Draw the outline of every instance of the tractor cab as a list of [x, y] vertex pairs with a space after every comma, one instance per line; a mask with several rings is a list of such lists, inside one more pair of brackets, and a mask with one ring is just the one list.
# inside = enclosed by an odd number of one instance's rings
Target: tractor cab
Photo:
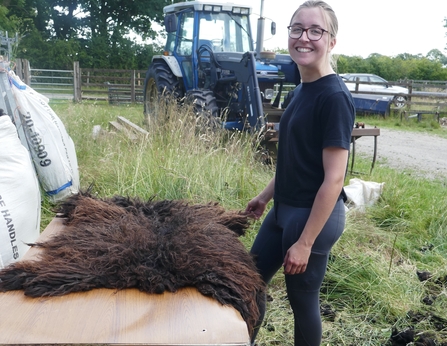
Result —
[[[269, 115], [277, 114], [276, 121], [282, 113], [280, 103], [283, 82], [295, 81], [298, 69], [289, 56], [267, 52], [255, 52], [250, 20], [251, 8], [230, 3], [212, 2], [198, 0], [168, 5], [164, 9], [165, 17], [164, 21], [167, 38], [163, 55], [154, 56], [146, 74], [144, 93], [144, 114], [149, 117], [156, 109], [155, 103], [162, 94], [172, 94], [178, 99], [186, 99], [191, 101], [198, 115], [204, 115], [212, 119], [217, 119], [222, 128], [231, 129], [256, 131], [264, 129]], [[280, 84], [279, 91], [274, 99], [274, 87]], [[271, 29], [273, 35], [275, 27], [273, 22]], [[257, 50], [263, 45], [257, 42]]]
[[253, 43], [249, 18], [252, 9], [225, 3], [208, 5], [198, 1], [174, 4], [165, 7], [165, 28], [168, 34], [164, 53], [174, 56], [179, 64], [184, 80], [186, 90], [202, 88], [199, 76], [199, 65], [208, 63], [211, 55], [217, 52], [238, 52], [242, 54], [249, 51], [253, 51]]

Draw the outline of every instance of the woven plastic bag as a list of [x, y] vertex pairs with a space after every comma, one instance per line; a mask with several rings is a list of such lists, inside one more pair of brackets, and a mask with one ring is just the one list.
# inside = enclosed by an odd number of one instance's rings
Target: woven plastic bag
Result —
[[79, 176], [77, 158], [74, 144], [67, 132], [64, 125], [60, 119], [48, 104], [48, 99], [25, 84], [10, 70], [9, 75], [11, 83], [11, 88], [17, 105], [17, 109], [14, 118], [16, 122], [20, 121], [23, 127], [30, 152], [37, 174], [39, 182], [42, 188], [52, 202], [58, 202], [73, 194], [79, 192]]
[[22, 144], [18, 136], [16, 128], [12, 122], [8, 115], [0, 116], [0, 222], [0, 269], [11, 263], [18, 260], [28, 251], [29, 247], [26, 243], [31, 243], [36, 241], [40, 232], [41, 206], [41, 195], [39, 185], [33, 165], [28, 151]]
[[354, 178], [349, 180], [349, 185], [343, 187], [348, 199], [346, 204], [349, 209], [355, 209], [361, 211], [365, 211], [366, 207], [374, 205], [380, 197], [383, 191], [384, 183], [380, 183], [368, 181], [364, 181], [358, 178]]

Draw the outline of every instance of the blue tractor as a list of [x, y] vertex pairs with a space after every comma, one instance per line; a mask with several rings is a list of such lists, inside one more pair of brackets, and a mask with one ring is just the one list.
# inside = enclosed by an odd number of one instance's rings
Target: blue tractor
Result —
[[[300, 76], [296, 65], [288, 55], [261, 51], [262, 42], [257, 42], [257, 50], [254, 52], [254, 40], [252, 36], [250, 21], [251, 8], [230, 3], [222, 3], [203, 1], [190, 1], [169, 5], [164, 8], [164, 21], [167, 39], [163, 55], [154, 56], [146, 74], [144, 89], [144, 113], [147, 118], [156, 115], [156, 107], [161, 95], [172, 95], [177, 99], [188, 100], [193, 104], [196, 112], [207, 117], [224, 128], [245, 131], [254, 131], [263, 133], [264, 142], [271, 147], [275, 147], [275, 124], [282, 114], [283, 84], [299, 84]], [[263, 32], [263, 17], [258, 23], [258, 39], [264, 37], [259, 32]], [[275, 23], [271, 24], [271, 32], [275, 33]], [[275, 84], [278, 91], [274, 97]]]

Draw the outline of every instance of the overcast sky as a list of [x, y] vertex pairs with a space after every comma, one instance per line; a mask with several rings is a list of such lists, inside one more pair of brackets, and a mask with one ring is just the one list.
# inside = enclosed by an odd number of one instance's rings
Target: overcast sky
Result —
[[[438, 49], [446, 56], [447, 39], [446, 35], [447, 31], [444, 20], [447, 16], [447, 0], [429, 0], [421, 1], [397, 0], [326, 0], [328, 4], [332, 6], [339, 20], [339, 32], [337, 38], [337, 44], [333, 52], [350, 56], [361, 56], [365, 58], [374, 53], [390, 56], [405, 53], [426, 55], [431, 49]], [[292, 14], [303, 1], [277, 0], [264, 0], [263, 16], [277, 22], [277, 34], [271, 39], [266, 40], [264, 48], [268, 49], [281, 48], [287, 49], [287, 30]], [[256, 20], [261, 11], [261, 0], [229, 0], [234, 3], [249, 5], [257, 16], [252, 19], [256, 27]], [[269, 38], [265, 34], [265, 39]]]

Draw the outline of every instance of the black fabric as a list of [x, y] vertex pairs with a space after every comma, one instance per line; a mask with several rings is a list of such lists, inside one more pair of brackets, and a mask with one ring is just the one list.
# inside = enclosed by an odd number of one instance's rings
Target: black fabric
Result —
[[293, 98], [281, 118], [280, 125], [275, 190], [274, 200], [291, 206], [308, 208], [312, 206], [315, 196], [323, 181], [324, 175], [322, 156], [323, 149], [329, 147], [338, 147], [349, 150], [350, 146], [351, 134], [355, 119], [355, 107], [351, 94], [339, 76], [331, 74], [311, 83], [302, 83], [294, 91]]
[[[306, 271], [297, 275], [285, 275], [288, 298], [294, 314], [295, 326], [295, 345], [320, 345], [322, 329], [319, 306], [319, 291], [324, 277], [331, 248], [342, 235], [345, 224], [345, 213], [344, 204], [340, 199], [336, 204], [329, 218], [314, 243]], [[269, 212], [263, 222], [256, 238], [250, 251], [256, 260], [256, 265], [264, 281], [268, 284], [282, 266], [286, 252], [299, 238], [304, 228], [311, 210], [310, 208], [298, 208], [276, 203], [274, 207]], [[265, 312], [265, 302], [259, 301], [260, 318], [256, 324], [252, 341], [254, 341], [262, 322]]]

